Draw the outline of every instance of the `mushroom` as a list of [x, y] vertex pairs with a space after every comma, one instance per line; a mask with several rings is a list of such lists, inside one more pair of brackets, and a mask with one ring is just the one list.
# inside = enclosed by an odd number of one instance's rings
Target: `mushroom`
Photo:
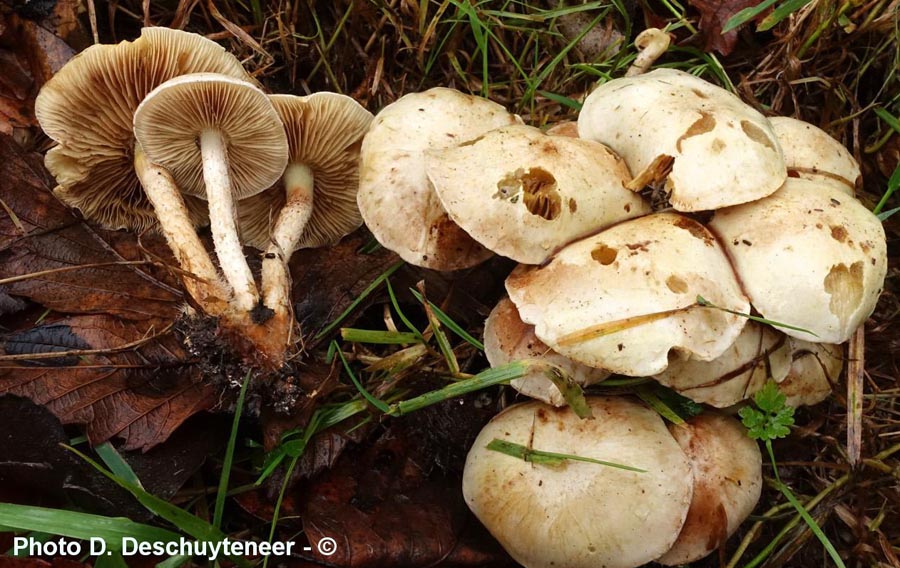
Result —
[[692, 358], [672, 360], [665, 371], [653, 378], [694, 401], [721, 408], [728, 407], [750, 398], [770, 380], [774, 380], [793, 406], [818, 404], [830, 393], [843, 365], [840, 345], [812, 343], [791, 337], [769, 326], [749, 321], [736, 340], [722, 355], [711, 361], [703, 361]]
[[820, 343], [812, 343], [795, 338], [790, 338], [792, 362], [788, 375], [779, 384], [779, 389], [786, 397], [786, 404], [794, 407], [815, 405], [825, 400], [831, 393], [838, 380], [844, 365], [843, 350], [840, 345]]
[[451, 221], [441, 205], [426, 175], [424, 154], [425, 150], [451, 147], [475, 138], [494, 128], [521, 123], [520, 119], [496, 103], [447, 88], [434, 88], [424, 92], [408, 94], [386, 107], [377, 115], [363, 141], [361, 153], [358, 205], [363, 218], [377, 240], [404, 260], [418, 266], [439, 270], [455, 270], [473, 266], [487, 259], [491, 254]]
[[184, 278], [185, 287], [207, 313], [218, 315], [227, 309], [228, 292], [194, 229], [205, 222], [205, 206], [200, 199], [181, 195], [168, 174], [145, 159], [135, 146], [132, 118], [135, 110], [146, 95], [159, 84], [181, 74], [199, 72], [214, 72], [245, 80], [250, 79], [238, 60], [217, 44], [198, 35], [168, 28], [144, 28], [138, 40], [111, 45], [93, 45], [77, 55], [43, 86], [36, 100], [35, 113], [45, 133], [58, 144], [47, 153], [45, 163], [59, 184], [53, 191], [61, 201], [80, 210], [85, 217], [107, 228], [142, 231], [155, 226], [164, 234], [177, 262], [190, 275]]
[[[645, 564], [665, 553], [676, 540], [686, 517], [692, 496], [691, 465], [657, 413], [625, 398], [587, 397], [594, 418], [581, 420], [569, 407], [558, 409], [536, 402], [511, 406], [496, 416], [481, 430], [468, 454], [463, 475], [463, 496], [470, 509], [516, 561], [528, 568], [556, 567], [577, 568], [630, 568]], [[638, 472], [570, 459], [556, 465], [533, 463], [486, 448], [495, 438], [539, 450], [602, 460], [645, 470]]]
[[821, 129], [803, 121], [787, 117], [771, 117], [769, 121], [782, 148], [789, 175], [810, 180], [833, 184], [852, 197], [861, 182], [861, 173], [858, 163], [844, 146]]
[[654, 377], [660, 383], [695, 401], [721, 408], [730, 406], [748, 398], [764, 386], [770, 378], [780, 383], [788, 374], [791, 366], [791, 343], [785, 335], [766, 325], [748, 321], [738, 337], [718, 358], [708, 361], [691, 358], [672, 360], [666, 370]]
[[[492, 368], [518, 360], [527, 359], [542, 359], [559, 367], [577, 383], [584, 387], [601, 381], [608, 377], [609, 373], [603, 370], [582, 365], [554, 352], [535, 336], [534, 327], [521, 321], [515, 305], [507, 298], [503, 298], [496, 305], [486, 320], [484, 330], [484, 352]], [[562, 394], [552, 381], [541, 372], [536, 371], [512, 381], [511, 386], [520, 393], [555, 406], [564, 406], [566, 402]]]
[[548, 135], [553, 136], [561, 136], [574, 138], [578, 138], [577, 122], [573, 121], [564, 121], [552, 125], [544, 132]]
[[781, 328], [788, 335], [813, 342], [843, 343], [873, 311], [883, 285], [887, 266], [885, 234], [881, 222], [857, 200], [831, 184], [790, 177], [778, 192], [762, 200], [717, 211], [709, 226], [720, 238], [754, 307], [764, 318], [812, 332]]
[[720, 355], [736, 340], [747, 319], [718, 309], [698, 305], [696, 297], [701, 296], [716, 306], [745, 314], [749, 306], [722, 248], [712, 234], [698, 222], [678, 214], [655, 214], [620, 223], [598, 234], [573, 243], [560, 250], [544, 267], [519, 265], [506, 280], [506, 287], [524, 322], [534, 325], [536, 335], [554, 350], [580, 363], [631, 376], [649, 376], [662, 372], [667, 366], [671, 356], [691, 355], [702, 360], [711, 360]]
[[658, 69], [642, 75], [612, 80], [599, 86], [587, 98], [578, 119], [579, 137], [604, 143], [623, 157], [634, 177], [627, 187], [637, 192], [648, 184], [664, 181], [672, 207], [680, 211], [702, 211], [753, 201], [771, 194], [780, 187], [787, 175], [783, 157], [774, 132], [765, 117], [731, 93], [685, 72], [671, 69]]
[[320, 92], [305, 97], [272, 94], [269, 98], [286, 129], [289, 151], [289, 161], [280, 182], [265, 191], [238, 203], [241, 237], [246, 244], [265, 251], [262, 263], [262, 303], [274, 311], [273, 349], [283, 349], [288, 341], [292, 320], [290, 316], [290, 281], [287, 262], [297, 248], [326, 246], [333, 244], [363, 224], [357, 205], [359, 149], [363, 135], [374, 117], [352, 98], [336, 93]]
[[571, 241], [623, 220], [649, 213], [650, 209], [640, 196], [624, 188], [630, 176], [622, 160], [602, 144], [577, 138], [549, 136], [530, 126], [512, 125], [491, 131], [477, 138], [454, 147], [426, 152], [426, 171], [442, 205], [453, 221], [487, 249], [525, 264], [541, 264], [556, 250]]
[[682, 424], [669, 426], [669, 430], [689, 459], [693, 476], [693, 492], [689, 512], [679, 535], [671, 549], [655, 561], [670, 566], [688, 564], [706, 556], [724, 544], [753, 510], [760, 497], [762, 485], [762, 459], [757, 443], [748, 437], [742, 425], [735, 418], [713, 413], [704, 413]]
[[668, 33], [656, 28], [648, 28], [641, 32], [635, 39], [634, 44], [638, 52], [632, 64], [626, 72], [626, 77], [632, 77], [646, 73], [652, 64], [669, 48], [671, 41], [671, 37]]
[[218, 74], [198, 73], [174, 78], [161, 84], [147, 95], [134, 113], [135, 136], [150, 161], [166, 169], [185, 193], [207, 199], [214, 243], [220, 266], [233, 291], [235, 307], [241, 312], [251, 312], [258, 302], [256, 286], [242, 249], [236, 226], [235, 200], [259, 193], [274, 184], [283, 174], [288, 158], [288, 145], [284, 129], [277, 113], [265, 94], [250, 82]]

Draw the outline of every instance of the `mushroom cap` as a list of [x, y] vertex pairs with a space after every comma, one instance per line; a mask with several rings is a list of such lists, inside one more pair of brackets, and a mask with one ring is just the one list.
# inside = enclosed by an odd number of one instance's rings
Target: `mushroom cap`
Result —
[[671, 205], [678, 211], [710, 210], [760, 199], [776, 191], [782, 184], [787, 174], [782, 154], [774, 132], [765, 117], [731, 93], [685, 72], [671, 69], [657, 69], [646, 74], [613, 80], [601, 85], [587, 97], [578, 119], [579, 137], [603, 142], [624, 158], [635, 179], [629, 189], [640, 190], [648, 182], [665, 180]]
[[765, 385], [769, 378], [779, 382], [785, 379], [791, 368], [791, 345], [787, 336], [766, 325], [748, 321], [734, 343], [718, 357], [710, 361], [703, 361], [692, 358], [672, 360], [667, 369], [653, 378], [660, 383], [697, 402], [721, 408], [731, 406], [750, 397]]
[[742, 425], [735, 418], [713, 413], [705, 413], [679, 425], [668, 427], [689, 460], [693, 475], [693, 496], [686, 520], [674, 546], [655, 562], [671, 566], [690, 563], [704, 557], [721, 546], [750, 514], [759, 500], [762, 486], [762, 459], [757, 443], [748, 437]]
[[[312, 214], [303, 231], [298, 248], [319, 247], [333, 244], [362, 224], [356, 198], [359, 186], [359, 152], [362, 139], [373, 119], [372, 114], [350, 97], [332, 92], [320, 92], [304, 97], [289, 95], [270, 95], [269, 98], [284, 125], [289, 149], [289, 164], [303, 164], [313, 172], [313, 195]], [[242, 240], [247, 245], [262, 249], [268, 246], [271, 224], [286, 199], [284, 183], [280, 181], [266, 191], [242, 201], [238, 206]]]
[[831, 393], [833, 388], [837, 383], [844, 365], [843, 350], [841, 345], [809, 342], [794, 338], [789, 338], [792, 352], [792, 364], [789, 372], [779, 385], [779, 390], [786, 395], [786, 404], [794, 407], [815, 405], [825, 400]]
[[536, 335], [557, 352], [580, 363], [631, 376], [650, 376], [661, 372], [668, 366], [669, 352], [673, 349], [706, 360], [718, 357], [735, 341], [746, 322], [746, 318], [696, 304], [698, 294], [717, 306], [744, 313], [749, 309], [749, 302], [742, 292], [725, 254], [715, 237], [702, 225], [686, 217], [671, 213], [651, 215], [624, 222], [600, 233], [568, 245], [542, 267], [518, 266], [506, 280], [506, 289], [524, 321], [535, 326]]
[[438, 270], [453, 270], [471, 267], [489, 258], [491, 254], [451, 221], [441, 204], [426, 175], [424, 155], [425, 150], [450, 147], [474, 138], [494, 128], [521, 123], [521, 119], [494, 102], [446, 88], [434, 88], [423, 92], [406, 95], [379, 111], [362, 143], [358, 203], [363, 219], [378, 241], [410, 264]]
[[852, 196], [861, 179], [860, 167], [849, 151], [839, 142], [822, 129], [803, 121], [788, 117], [773, 117], [769, 119], [784, 154], [784, 159], [790, 176], [828, 183], [833, 183], [844, 192]]
[[640, 196], [624, 188], [630, 176], [623, 161], [602, 144], [577, 138], [549, 136], [530, 126], [513, 125], [494, 130], [455, 147], [426, 152], [426, 172], [443, 206], [453, 221], [487, 249], [525, 264], [539, 264], [567, 243], [623, 220], [650, 213], [650, 209]]
[[831, 185], [790, 177], [778, 192], [762, 200], [717, 211], [709, 225], [723, 242], [753, 306], [766, 319], [810, 330], [818, 336], [782, 327], [786, 334], [813, 342], [843, 343], [873, 311], [883, 285], [887, 266], [885, 234], [881, 222], [857, 200]]
[[[681, 529], [691, 500], [692, 487], [689, 461], [656, 413], [625, 398], [587, 397], [594, 418], [580, 420], [570, 408], [557, 409], [535, 401], [509, 407], [491, 420], [480, 432], [468, 454], [463, 477], [463, 495], [470, 509], [516, 561], [528, 568], [556, 566], [570, 568], [630, 568], [647, 563], [670, 549]], [[535, 464], [485, 448], [495, 438], [547, 451], [597, 459], [647, 470], [641, 473], [585, 462], [569, 460], [558, 466]]]
[[[609, 373], [603, 370], [579, 364], [553, 351], [534, 335], [534, 327], [522, 321], [515, 306], [509, 298], [503, 298], [496, 305], [486, 320], [484, 330], [484, 352], [492, 368], [515, 361], [526, 359], [538, 359], [546, 361], [559, 367], [580, 385], [585, 386], [597, 383], [608, 377]], [[564, 406], [566, 402], [562, 394], [550, 379], [542, 371], [534, 371], [525, 376], [511, 381], [511, 386], [520, 393], [555, 406]]]
[[252, 83], [224, 75], [212, 73], [196, 73], [177, 77], [161, 84], [148, 94], [134, 113], [135, 136], [151, 161], [167, 169], [183, 192], [201, 198], [206, 197], [201, 150], [198, 140], [202, 132], [212, 130], [220, 132], [225, 140], [231, 189], [235, 199], [242, 199], [258, 193], [275, 184], [284, 172], [288, 157], [288, 146], [284, 128], [278, 115], [265, 93]]
[[[249, 81], [249, 76], [236, 58], [219, 45], [199, 35], [166, 28], [143, 28], [138, 39], [113, 45], [93, 45], [77, 55], [44, 85], [35, 101], [35, 113], [44, 131], [58, 144], [47, 153], [45, 163], [58, 182], [55, 193], [63, 202], [82, 211], [84, 216], [108, 228], [142, 230], [156, 225], [156, 215], [135, 174], [133, 160], [134, 153], [133, 114], [146, 95], [161, 83], [182, 74], [200, 72], [214, 72]], [[195, 225], [205, 223], [205, 204], [200, 200], [186, 196], [185, 200]]]
[[578, 138], [578, 127], [576, 121], [563, 121], [552, 125], [544, 132], [548, 135], [555, 136], [561, 136], [574, 138]]

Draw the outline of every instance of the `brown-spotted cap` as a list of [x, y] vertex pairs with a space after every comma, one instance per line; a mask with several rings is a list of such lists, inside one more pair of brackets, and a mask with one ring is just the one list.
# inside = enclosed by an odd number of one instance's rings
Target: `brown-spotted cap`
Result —
[[141, 103], [134, 114], [135, 136], [151, 160], [169, 170], [183, 192], [202, 198], [206, 196], [201, 149], [198, 141], [203, 131], [217, 130], [225, 140], [232, 195], [238, 200], [254, 195], [273, 185], [281, 176], [287, 163], [288, 147], [284, 128], [278, 115], [265, 93], [248, 81], [214, 73], [195, 73], [174, 78], [158, 86]]
[[[36, 100], [35, 113], [43, 129], [58, 145], [47, 153], [45, 163], [58, 182], [55, 193], [65, 203], [81, 210], [85, 216], [109, 228], [142, 230], [156, 224], [156, 216], [134, 173], [133, 158], [134, 140], [132, 123], [134, 111], [147, 94], [160, 84], [174, 77], [188, 73], [213, 72], [250, 81], [239, 60], [217, 44], [196, 34], [165, 28], [144, 28], [138, 40], [111, 45], [94, 45], [73, 58], [42, 89]], [[200, 224], [205, 217], [205, 203], [187, 196], [185, 200], [194, 222]]]
[[[325, 246], [332, 244], [361, 225], [362, 221], [356, 199], [359, 186], [359, 153], [362, 139], [373, 119], [372, 114], [350, 97], [332, 92], [320, 92], [304, 97], [289, 95], [271, 95], [269, 98], [283, 122], [289, 146], [289, 165], [298, 164], [306, 166], [313, 173], [313, 210], [298, 244], [298, 248]], [[285, 189], [282, 181], [263, 192], [239, 203], [240, 229], [244, 243], [263, 250], [268, 245], [271, 226], [285, 201]]]

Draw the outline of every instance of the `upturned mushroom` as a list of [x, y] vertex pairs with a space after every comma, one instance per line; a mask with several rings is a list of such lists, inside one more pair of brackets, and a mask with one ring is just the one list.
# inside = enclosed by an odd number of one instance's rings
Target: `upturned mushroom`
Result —
[[818, 404], [830, 393], [843, 366], [841, 347], [837, 345], [813, 343], [787, 336], [774, 328], [750, 320], [735, 342], [721, 355], [712, 361], [703, 361], [691, 358], [671, 361], [667, 369], [653, 378], [694, 401], [721, 408], [728, 407], [750, 398], [770, 380], [774, 380], [788, 397], [788, 403], [793, 406]]
[[861, 184], [861, 172], [858, 164], [849, 151], [840, 143], [823, 130], [811, 124], [789, 117], [771, 117], [769, 121], [783, 150], [785, 162], [790, 176], [828, 183], [832, 183], [849, 195], [855, 195], [855, 189]]
[[622, 160], [602, 144], [577, 138], [549, 136], [530, 126], [515, 125], [496, 129], [458, 146], [425, 152], [427, 175], [451, 220], [487, 249], [525, 264], [539, 264], [567, 243], [621, 221], [649, 213], [650, 209], [640, 196], [624, 188], [631, 175]]
[[720, 308], [743, 313], [749, 310], [749, 302], [742, 292], [727, 257], [714, 236], [700, 223], [678, 214], [654, 214], [618, 224], [598, 234], [573, 243], [560, 250], [544, 267], [519, 265], [506, 280], [506, 287], [524, 322], [534, 325], [537, 337], [561, 354], [583, 364], [631, 376], [649, 376], [662, 372], [667, 366], [671, 356], [689, 356], [709, 361], [719, 356], [736, 340], [747, 318], [697, 304], [698, 295]]
[[[561, 567], [572, 568], [633, 568], [654, 560], [672, 548], [689, 511], [693, 488], [690, 462], [657, 413], [625, 398], [588, 397], [593, 419], [581, 419], [569, 408], [558, 409], [536, 402], [512, 406], [495, 416], [478, 435], [468, 455], [463, 476], [463, 494], [469, 508], [515, 560], [527, 568]], [[638, 472], [570, 459], [553, 465], [527, 461], [487, 448], [496, 439], [543, 451], [610, 462], [644, 470]]]
[[789, 178], [778, 192], [762, 200], [717, 211], [708, 226], [721, 240], [754, 307], [764, 318], [801, 329], [781, 328], [788, 335], [813, 342], [844, 343], [872, 312], [882, 289], [887, 267], [886, 244], [884, 230], [879, 219], [854, 198], [832, 184]]
[[150, 161], [165, 168], [183, 191], [207, 201], [214, 243], [220, 266], [233, 291], [235, 307], [243, 313], [250, 313], [258, 303], [257, 288], [243, 252], [236, 225], [235, 201], [258, 193], [273, 185], [281, 176], [287, 164], [288, 144], [280, 118], [266, 95], [250, 82], [219, 74], [197, 73], [176, 77], [159, 85], [144, 98], [134, 114], [135, 137]]
[[670, 203], [677, 211], [703, 211], [753, 201], [771, 194], [781, 186], [787, 174], [781, 148], [769, 123], [761, 114], [729, 92], [687, 73], [671, 69], [658, 69], [642, 75], [612, 80], [597, 87], [587, 98], [578, 119], [579, 137], [604, 143], [623, 158], [634, 176], [628, 188], [640, 192], [646, 185], [663, 182]]
[[434, 88], [424, 92], [408, 94], [381, 110], [375, 118], [363, 141], [361, 152], [358, 204], [365, 223], [379, 242], [408, 262], [422, 267], [447, 271], [471, 267], [489, 258], [492, 254], [451, 221], [426, 177], [424, 152], [458, 145], [496, 128], [521, 123], [520, 119], [496, 103], [447, 88]]
[[128, 229], [140, 231], [156, 226], [163, 233], [179, 265], [189, 275], [184, 278], [185, 287], [203, 310], [212, 315], [220, 315], [228, 310], [228, 291], [194, 229], [205, 222], [205, 206], [201, 200], [180, 193], [168, 173], [146, 160], [135, 144], [132, 121], [134, 112], [145, 96], [162, 82], [186, 73], [213, 72], [244, 80], [251, 80], [238, 60], [217, 44], [198, 35], [166, 28], [144, 28], [138, 40], [111, 45], [94, 45], [77, 55], [44, 85], [36, 100], [35, 112], [43, 130], [58, 144], [47, 153], [45, 163], [59, 184], [53, 191], [63, 202], [78, 209], [89, 219], [111, 229]]
[[357, 205], [359, 146], [373, 116], [352, 98], [335, 93], [320, 92], [305, 97], [272, 94], [269, 98], [285, 127], [289, 150], [289, 161], [281, 180], [269, 189], [238, 203], [241, 236], [245, 244], [265, 251], [262, 263], [262, 302], [274, 315], [271, 338], [273, 350], [283, 350], [288, 341], [292, 325], [288, 263], [295, 249], [332, 245], [361, 225], [362, 221]]
[[688, 564], [704, 557], [724, 544], [754, 509], [760, 497], [762, 485], [762, 461], [757, 443], [748, 437], [742, 425], [735, 418], [713, 413], [705, 413], [682, 424], [669, 426], [670, 432], [686, 455], [691, 466], [693, 482], [692, 500], [685, 522], [673, 546], [655, 562], [670, 566]]
[[[534, 334], [534, 327], [522, 321], [514, 304], [507, 298], [502, 298], [491, 312], [485, 323], [484, 332], [484, 352], [491, 366], [496, 367], [518, 360], [531, 359], [540, 359], [556, 365], [581, 386], [587, 386], [602, 381], [610, 375], [607, 371], [579, 364], [553, 351]], [[552, 381], [541, 372], [534, 371], [523, 377], [511, 381], [511, 386], [520, 393], [555, 406], [564, 406], [566, 402], [562, 394]]]

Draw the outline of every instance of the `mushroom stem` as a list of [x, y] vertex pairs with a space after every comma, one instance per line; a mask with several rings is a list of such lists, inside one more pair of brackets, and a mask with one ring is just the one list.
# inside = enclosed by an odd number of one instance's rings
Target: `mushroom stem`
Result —
[[163, 233], [179, 265], [183, 269], [197, 278], [185, 277], [183, 281], [188, 292], [200, 305], [203, 310], [210, 315], [219, 316], [225, 312], [230, 291], [222, 281], [208, 253], [201, 242], [190, 220], [186, 206], [174, 180], [167, 170], [151, 163], [139, 146], [135, 151], [134, 164], [135, 170], [147, 196], [154, 208]]
[[644, 74], [653, 64], [668, 48], [670, 44], [671, 38], [669, 34], [657, 28], [648, 28], [639, 34], [636, 38], [634, 43], [639, 52], [634, 61], [625, 74], [629, 77]]
[[305, 227], [312, 213], [313, 201], [313, 173], [308, 166], [297, 163], [291, 163], [286, 170], [283, 179], [285, 184], [287, 199], [277, 218], [273, 231], [273, 241], [268, 247], [262, 264], [263, 298], [264, 304], [279, 314], [288, 314], [290, 302], [290, 280], [288, 270], [288, 262], [298, 243]]
[[250, 312], [255, 306], [258, 299], [257, 289], [238, 236], [234, 202], [228, 168], [228, 159], [225, 141], [220, 132], [214, 129], [204, 129], [200, 136], [200, 144], [203, 167], [203, 176], [206, 188], [211, 228], [216, 252], [220, 266], [227, 281], [233, 289], [233, 301], [238, 310]]

